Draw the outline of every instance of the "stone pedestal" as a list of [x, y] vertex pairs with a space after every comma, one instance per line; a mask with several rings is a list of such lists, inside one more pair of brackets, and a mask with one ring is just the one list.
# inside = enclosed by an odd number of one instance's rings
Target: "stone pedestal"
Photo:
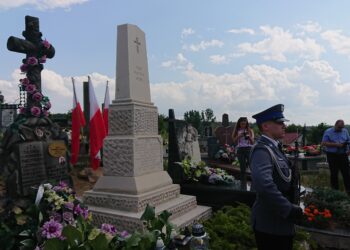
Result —
[[156, 214], [166, 210], [172, 213], [170, 219], [176, 226], [183, 227], [190, 224], [196, 220], [209, 217], [211, 213], [210, 207], [197, 206], [195, 196], [181, 195], [179, 185], [173, 184], [167, 172], [163, 170], [163, 146], [161, 138], [158, 134], [158, 114], [157, 109], [151, 102], [150, 97], [145, 39], [144, 34], [137, 26], [127, 24], [118, 26], [118, 42], [116, 98], [110, 106], [109, 113], [109, 134], [104, 143], [103, 155], [104, 159], [103, 176], [99, 178], [93, 189], [84, 193], [83, 197], [93, 216], [93, 220], [96, 225], [103, 223], [113, 223], [118, 230], [126, 230], [131, 231], [143, 229], [143, 224], [140, 218], [147, 205], [155, 206]]

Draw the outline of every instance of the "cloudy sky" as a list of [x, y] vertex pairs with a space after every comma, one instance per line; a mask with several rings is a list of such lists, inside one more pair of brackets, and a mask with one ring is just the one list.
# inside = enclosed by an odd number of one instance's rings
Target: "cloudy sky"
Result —
[[9, 36], [22, 37], [25, 15], [38, 16], [43, 37], [52, 43], [56, 50], [56, 56], [46, 62], [42, 77], [43, 92], [50, 97], [53, 105], [52, 112], [66, 112], [72, 108], [72, 86], [70, 78], [75, 77], [79, 98], [82, 103], [82, 82], [87, 80], [87, 75], [91, 75], [98, 99], [102, 104], [106, 82], [110, 82], [110, 100], [115, 99], [116, 47], [117, 25], [128, 23], [136, 25], [146, 33], [149, 73], [152, 100], [161, 114], [167, 115], [169, 108], [173, 108], [178, 119], [188, 110], [213, 109], [218, 121], [227, 112], [231, 121], [235, 121], [241, 116], [248, 116], [279, 103], [285, 104], [285, 113], [292, 123], [314, 125], [323, 122], [331, 124], [340, 117], [350, 124], [350, 21], [349, 17], [350, 1], [298, 1], [287, 1], [179, 0], [138, 0], [0, 0], [0, 88], [8, 103], [18, 103], [18, 80], [23, 77], [20, 73], [19, 67], [24, 56], [7, 50], [6, 45]]

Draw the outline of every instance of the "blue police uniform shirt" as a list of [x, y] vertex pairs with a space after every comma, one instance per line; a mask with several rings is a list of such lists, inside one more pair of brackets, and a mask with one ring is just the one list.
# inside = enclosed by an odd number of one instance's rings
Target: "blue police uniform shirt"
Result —
[[[341, 131], [337, 132], [335, 130], [333, 126], [325, 131], [322, 140], [322, 142], [330, 142], [339, 143], [350, 142], [350, 137], [347, 129], [343, 128], [342, 129]], [[348, 146], [342, 148], [329, 146], [326, 146], [326, 152], [332, 153], [343, 154], [348, 150]]]

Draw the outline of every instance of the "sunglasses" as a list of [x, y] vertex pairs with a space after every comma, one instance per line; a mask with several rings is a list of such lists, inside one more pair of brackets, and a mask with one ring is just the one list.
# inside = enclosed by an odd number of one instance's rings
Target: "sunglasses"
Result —
[[284, 121], [273, 121], [274, 123], [280, 125], [284, 125], [285, 124]]

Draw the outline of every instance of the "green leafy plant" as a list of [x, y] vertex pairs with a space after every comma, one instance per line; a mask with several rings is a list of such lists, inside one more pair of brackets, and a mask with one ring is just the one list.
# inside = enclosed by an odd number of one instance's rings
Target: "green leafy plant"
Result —
[[330, 224], [336, 227], [340, 227], [349, 228], [350, 226], [350, 199], [346, 193], [336, 190], [329, 188], [315, 188], [314, 190], [306, 195], [304, 199], [304, 203], [306, 207], [313, 206], [318, 208], [318, 210], [323, 210], [327, 209], [331, 211], [332, 217], [330, 221]]
[[[239, 204], [236, 206], [225, 206], [214, 214], [213, 217], [204, 223], [205, 229], [210, 238], [210, 250], [216, 250], [228, 249], [233, 250], [255, 250], [256, 248], [254, 233], [251, 228], [250, 219], [250, 208], [244, 204]], [[310, 240], [310, 234], [302, 230], [297, 230], [294, 240], [293, 250], [316, 249], [316, 246], [314, 242]], [[310, 248], [305, 248], [305, 245], [312, 247]]]

